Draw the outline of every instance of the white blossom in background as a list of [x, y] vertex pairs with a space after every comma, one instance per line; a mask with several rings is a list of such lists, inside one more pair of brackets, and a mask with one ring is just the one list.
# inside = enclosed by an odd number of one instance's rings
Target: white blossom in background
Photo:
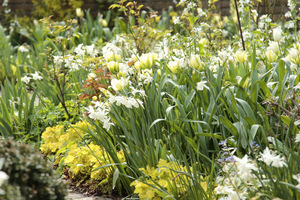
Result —
[[205, 89], [203, 88], [208, 86], [205, 85], [207, 82], [208, 81], [201, 81], [197, 83], [197, 88], [196, 86], [197, 90], [203, 91], [201, 90]]
[[296, 6], [295, 2], [292, 0], [288, 0], [288, 3], [287, 4], [290, 10], [294, 10]]
[[273, 29], [273, 37], [274, 41], [279, 42], [281, 41], [282, 37], [282, 31], [280, 27], [276, 27], [278, 28]]
[[177, 17], [173, 20], [174, 24], [180, 24], [180, 17]]
[[41, 77], [37, 71], [35, 73], [31, 74], [33, 80], [42, 80], [43, 79], [42, 75]]
[[88, 79], [93, 79], [97, 77], [98, 76], [94, 73], [89, 73], [88, 75]]
[[126, 107], [132, 109], [130, 108], [136, 107], [134, 108], [139, 108], [140, 106], [143, 107], [143, 102], [141, 100], [133, 98], [134, 97], [128, 97], [120, 95], [121, 96], [115, 96], [111, 95], [109, 98], [109, 103], [114, 104], [114, 103], [118, 106], [124, 105]]
[[61, 56], [53, 56], [53, 61], [55, 65], [61, 65], [63, 62], [63, 57]]
[[131, 91], [132, 95], [140, 94], [142, 97], [145, 97], [146, 95], [144, 90], [143, 89], [139, 90], [135, 88], [132, 86], [130, 86]]
[[173, 61], [169, 61], [169, 63], [167, 65], [171, 72], [176, 73], [177, 73], [183, 68], [185, 63], [184, 58], [174, 58], [174, 60]]
[[26, 75], [25, 76], [21, 78], [21, 81], [27, 84], [30, 82], [31, 79], [32, 78]]
[[148, 84], [152, 82], [153, 80], [153, 75], [152, 77], [153, 73], [151, 68], [151, 70], [147, 69], [143, 70], [142, 71], [142, 72], [138, 74], [138, 78], [141, 83], [142, 81], [142, 83], [147, 85]]
[[290, 20], [291, 21], [286, 22], [284, 26], [285, 28], [290, 29], [295, 27], [295, 25], [294, 21]]
[[9, 179], [9, 177], [5, 172], [1, 171], [0, 172], [0, 187], [2, 185], [4, 181]]
[[246, 62], [248, 57], [248, 55], [246, 51], [238, 50], [235, 55], [235, 58], [237, 62], [242, 63]]
[[122, 49], [111, 43], [107, 43], [102, 49], [102, 52], [105, 58], [105, 55], [108, 53], [113, 53], [118, 55], [122, 55]]
[[121, 76], [126, 76], [134, 74], [134, 70], [133, 68], [128, 66], [128, 64], [120, 63], [119, 64], [119, 74], [123, 75]]
[[293, 178], [299, 183], [295, 186], [300, 190], [300, 174], [296, 174], [298, 175], [293, 175]]
[[95, 102], [93, 101], [94, 106], [91, 106], [91, 105], [87, 108], [86, 108], [88, 115], [91, 119], [98, 120], [103, 123], [103, 129], [104, 127], [107, 131], [109, 130], [111, 125], [113, 125], [110, 118], [108, 114], [109, 114], [109, 108], [102, 102]]
[[285, 13], [285, 17], [287, 18], [291, 18], [292, 16], [292, 15], [290, 11], [289, 11]]
[[97, 49], [96, 51], [94, 44], [93, 44], [89, 46], [87, 46], [85, 47], [86, 51], [86, 53], [92, 57], [94, 57], [99, 53]]
[[280, 51], [278, 42], [272, 41], [268, 43], [270, 44], [269, 45], [268, 50], [272, 50], [274, 53], [278, 54]]
[[18, 51], [23, 53], [28, 52], [29, 52], [29, 49], [23, 45], [21, 45], [18, 49]]
[[116, 91], [120, 91], [121, 90], [128, 85], [129, 81], [129, 79], [124, 79], [126, 78], [121, 77], [121, 79], [113, 79], [111, 80], [111, 84], [112, 88]]
[[74, 52], [78, 55], [83, 56], [85, 54], [85, 50], [81, 47], [83, 47], [83, 44], [79, 44], [75, 49]]
[[[295, 143], [299, 143], [300, 141], [300, 133], [298, 134], [296, 134], [295, 141]], [[300, 82], [298, 85], [300, 86]]]
[[266, 163], [267, 165], [275, 167], [281, 167], [286, 166], [287, 168], [287, 165], [284, 160], [285, 159], [281, 157], [274, 152], [271, 152], [268, 147], [262, 152], [264, 153], [260, 153], [261, 157], [261, 158], [257, 159], [260, 160]]
[[245, 181], [248, 181], [253, 177], [251, 172], [253, 171], [257, 171], [257, 167], [252, 163], [248, 160], [248, 155], [246, 155], [241, 159], [235, 156], [233, 156], [235, 161], [236, 161], [237, 168], [238, 170], [238, 174], [241, 179]]

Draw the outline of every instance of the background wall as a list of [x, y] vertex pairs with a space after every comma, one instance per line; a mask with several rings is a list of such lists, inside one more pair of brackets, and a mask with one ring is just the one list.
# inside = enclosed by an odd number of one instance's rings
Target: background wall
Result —
[[[33, 8], [33, 4], [32, 4], [31, 0], [8, 0], [8, 6], [11, 10], [11, 13], [15, 13], [22, 16], [26, 15], [30, 15]], [[175, 6], [172, 0], [135, 0], [139, 3], [144, 5], [145, 7], [148, 6], [156, 10], [160, 11], [164, 9], [167, 10], [169, 6]], [[231, 0], [219, 0], [214, 6], [218, 9], [215, 11], [219, 13], [223, 16], [230, 15], [230, 4]], [[276, 1], [275, 14], [273, 19], [277, 19], [281, 17], [287, 10], [287, 0]], [[90, 9], [90, 11], [95, 17], [99, 11], [99, 2], [96, 0], [84, 0], [83, 9]], [[273, 5], [269, 6], [265, 5], [266, 1], [262, 0], [262, 4], [256, 1], [255, 4], [257, 9], [260, 14], [264, 14], [270, 12], [268, 11], [273, 11]], [[208, 8], [208, 0], [202, 0], [202, 4], [204, 8]], [[3, 4], [4, 0], [0, 0], [0, 12], [3, 8], [2, 4]], [[297, 0], [299, 4], [300, 0]]]

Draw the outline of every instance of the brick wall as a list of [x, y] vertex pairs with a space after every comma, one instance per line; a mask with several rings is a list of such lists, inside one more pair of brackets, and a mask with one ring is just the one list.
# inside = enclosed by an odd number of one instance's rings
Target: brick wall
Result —
[[[12, 13], [16, 13], [20, 15], [30, 15], [31, 10], [33, 9], [33, 5], [31, 0], [8, 0], [8, 6], [11, 10]], [[174, 6], [173, 0], [135, 0], [139, 3], [144, 5], [145, 7], [148, 6], [156, 10], [160, 11], [163, 9], [167, 10], [169, 6]], [[230, 15], [230, 0], [219, 0], [215, 5], [217, 10], [213, 12], [219, 12], [222, 16]], [[90, 9], [91, 15], [96, 16], [99, 11], [99, 3], [95, 0], [84, 0], [83, 9]], [[275, 8], [275, 12], [274, 19], [278, 19], [283, 14], [287, 11], [287, 0], [278, 0]], [[260, 14], [264, 14], [268, 12], [268, 7], [273, 9], [273, 5], [269, 6], [264, 5], [265, 0], [260, 3], [255, 0], [255, 4], [259, 13]], [[207, 9], [208, 6], [208, 0], [202, 0], [202, 6]], [[0, 15], [1, 15], [2, 5], [4, 0], [0, 0]], [[299, 2], [300, 4], [300, 0], [296, 0]]]

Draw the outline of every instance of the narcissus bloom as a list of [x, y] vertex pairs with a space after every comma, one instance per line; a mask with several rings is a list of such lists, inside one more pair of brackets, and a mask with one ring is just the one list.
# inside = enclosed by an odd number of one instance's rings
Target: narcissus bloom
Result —
[[282, 38], [282, 32], [281, 28], [278, 27], [278, 28], [273, 29], [273, 35], [274, 41], [279, 42]]
[[201, 81], [197, 83], [197, 90], [203, 90], [205, 86], [205, 84], [208, 82], [206, 81]]
[[266, 163], [267, 165], [275, 167], [281, 167], [286, 166], [288, 165], [284, 162], [284, 158], [283, 158], [278, 155], [276, 155], [276, 153], [270, 151], [268, 147], [262, 152], [264, 153], [260, 153], [261, 156], [262, 157], [258, 159]]

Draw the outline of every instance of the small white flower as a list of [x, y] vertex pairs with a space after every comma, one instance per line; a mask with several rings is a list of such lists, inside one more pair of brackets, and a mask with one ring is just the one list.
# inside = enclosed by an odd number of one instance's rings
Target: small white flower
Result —
[[203, 91], [202, 90], [204, 89], [205, 85], [207, 82], [208, 81], [201, 81], [197, 83], [197, 90]]
[[273, 29], [273, 37], [276, 42], [279, 42], [282, 38], [282, 31], [280, 27]]
[[87, 54], [93, 57], [95, 57], [98, 53], [99, 52], [95, 49], [94, 48], [94, 44], [93, 44], [89, 46], [87, 46], [85, 47], [86, 51]]
[[19, 51], [23, 53], [28, 52], [29, 52], [29, 49], [23, 45], [19, 47], [18, 50]]
[[298, 185], [295, 186], [300, 189], [300, 174], [296, 174], [298, 175], [293, 175], [293, 177], [296, 181], [297, 179]]
[[296, 143], [300, 142], [300, 134], [296, 134], [295, 140], [295, 144]]
[[286, 14], [285, 12], [285, 17], [287, 18], [291, 18], [292, 16], [291, 12], [289, 10]]
[[79, 55], [83, 56], [85, 52], [83, 48], [82, 49], [83, 45], [84, 44], [80, 44], [75, 48], [74, 52], [78, 55]]
[[108, 132], [109, 130], [111, 125], [115, 125], [112, 123], [111, 123], [109, 118], [104, 118], [106, 119], [102, 120], [103, 124], [103, 128], [107, 130]]
[[269, 46], [270, 50], [272, 50], [275, 54], [276, 52], [276, 54], [280, 52], [280, 51], [279, 47], [278, 42], [272, 41], [270, 43], [269, 41]]
[[21, 78], [21, 81], [27, 84], [30, 82], [31, 78], [32, 77], [29, 77], [25, 75], [25, 76]]
[[252, 171], [256, 171], [257, 169], [257, 168], [253, 163], [249, 162], [247, 153], [242, 159], [239, 158], [235, 156], [233, 156], [234, 159], [237, 163], [238, 174], [240, 175], [240, 178], [247, 181], [252, 177], [251, 172]]
[[129, 82], [128, 79], [124, 79], [122, 76], [121, 79], [117, 80], [119, 79], [113, 79], [111, 80], [111, 84], [112, 88], [116, 91], [120, 91], [121, 90], [125, 87], [126, 87]]
[[108, 112], [104, 109], [102, 110], [99, 108], [96, 109], [96, 110], [91, 106], [90, 105], [87, 109], [89, 114], [89, 117], [92, 119], [99, 120], [101, 121], [106, 119], [107, 117]]
[[178, 17], [176, 17], [173, 22], [175, 23], [173, 24], [180, 24], [180, 18]]
[[92, 79], [97, 77], [98, 76], [94, 73], [89, 73], [88, 75], [88, 79]]
[[291, 29], [289, 28], [294, 28], [295, 25], [293, 21], [292, 20], [287, 22], [286, 21], [285, 28]]
[[43, 78], [43, 77], [39, 75], [37, 71], [33, 74], [31, 74], [33, 80], [42, 80]]
[[9, 177], [5, 172], [1, 171], [0, 172], [0, 187], [2, 185], [4, 181], [9, 179]]
[[264, 153], [260, 153], [261, 157], [261, 158], [257, 159], [260, 160], [266, 163], [267, 165], [275, 167], [281, 167], [286, 166], [288, 165], [284, 162], [284, 158], [280, 157], [280, 156], [273, 152], [271, 153], [268, 147], [262, 152]]

